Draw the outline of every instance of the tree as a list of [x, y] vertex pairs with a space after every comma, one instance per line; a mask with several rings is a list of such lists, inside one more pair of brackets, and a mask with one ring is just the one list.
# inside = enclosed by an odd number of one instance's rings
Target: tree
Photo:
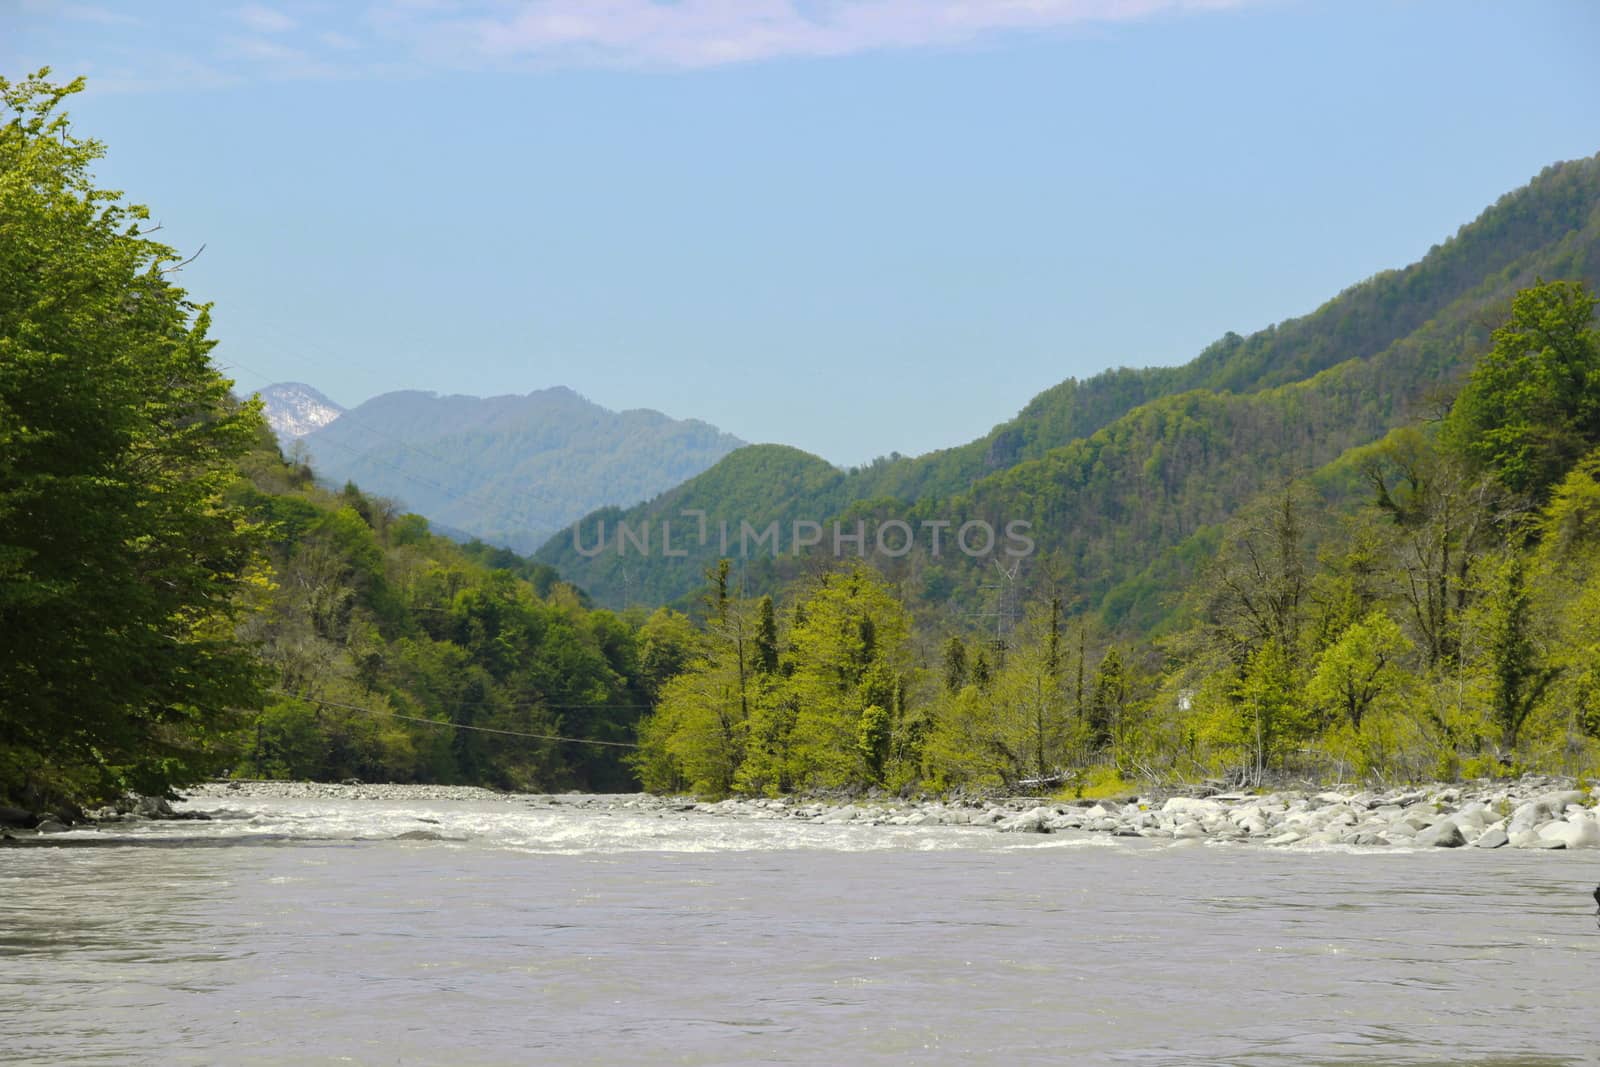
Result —
[[1321, 655], [1307, 690], [1308, 698], [1313, 705], [1326, 709], [1346, 721], [1358, 733], [1369, 709], [1402, 686], [1406, 677], [1399, 660], [1410, 648], [1398, 625], [1382, 611], [1373, 611], [1347, 628]]
[[790, 633], [795, 667], [785, 686], [798, 707], [793, 729], [794, 785], [836, 787], [881, 778], [883, 768], [872, 765], [877, 753], [892, 750], [898, 689], [909, 666], [908, 640], [911, 622], [897, 598], [873, 569], [859, 563], [841, 571], [823, 575], [805, 600], [804, 622], [797, 621]]
[[1515, 294], [1509, 319], [1492, 334], [1493, 346], [1477, 365], [1449, 417], [1446, 434], [1456, 449], [1493, 475], [1510, 492], [1541, 499], [1574, 461], [1600, 440], [1600, 332], [1594, 327], [1595, 300], [1580, 283], [1561, 281], [1535, 285]]
[[1519, 554], [1514, 554], [1499, 567], [1490, 596], [1489, 613], [1488, 653], [1494, 680], [1493, 717], [1500, 730], [1502, 754], [1508, 754], [1515, 748], [1521, 728], [1560, 672], [1559, 668], [1549, 663], [1536, 637], [1534, 620], [1531, 613], [1531, 599], [1525, 580], [1525, 559]]
[[662, 688], [669, 679], [686, 669], [700, 645], [701, 637], [687, 616], [663, 606], [652, 613], [640, 628], [638, 636], [641, 683], [652, 702], [657, 699]]
[[772, 596], [762, 596], [757, 607], [757, 619], [753, 667], [757, 674], [765, 676], [775, 675], [778, 670], [779, 657], [777, 625]]
[[1271, 641], [1292, 662], [1299, 652], [1301, 627], [1309, 585], [1305, 520], [1306, 489], [1291, 483], [1278, 493], [1262, 499], [1231, 521], [1219, 551], [1209, 564], [1198, 590], [1210, 654], [1239, 667], [1260, 648]]
[[210, 362], [209, 314], [172, 282], [180, 256], [145, 234], [147, 210], [95, 185], [89, 169], [103, 146], [74, 135], [60, 104], [83, 84], [53, 85], [45, 70], [16, 82], [0, 83], [0, 415], [0, 634], [0, 793], [22, 800], [69, 793], [85, 800], [129, 789], [158, 794], [212, 770], [230, 709], [260, 707], [258, 677], [250, 652], [233, 638], [240, 594], [254, 579], [258, 541], [238, 510], [222, 500], [234, 460], [251, 447], [262, 424], [257, 405], [235, 403], [228, 383]]
[[944, 647], [943, 662], [944, 666], [943, 673], [945, 691], [950, 694], [958, 693], [968, 682], [968, 668], [965, 644], [958, 635], [952, 635], [947, 641]]
[[1127, 697], [1127, 686], [1121, 657], [1117, 649], [1112, 648], [1105, 653], [1093, 679], [1092, 696], [1087, 715], [1090, 745], [1097, 750], [1110, 745]]
[[1278, 642], [1274, 639], [1268, 641], [1252, 655], [1235, 691], [1235, 701], [1240, 714], [1238, 721], [1245, 749], [1252, 754], [1251, 779], [1258, 787], [1264, 779], [1267, 768], [1286, 751], [1289, 744], [1299, 736], [1303, 728], [1294, 676], [1289, 659]]
[[1056, 642], [1058, 634], [1055, 617], [1045, 620], [1034, 616], [1024, 630], [1018, 647], [1007, 657], [992, 686], [990, 696], [993, 746], [1003, 755], [1008, 766], [1008, 785], [1028, 776], [1041, 783], [1052, 778], [1065, 762], [1070, 723], [1059, 679]]
[[1362, 462], [1362, 473], [1374, 491], [1376, 506], [1393, 520], [1390, 531], [1398, 594], [1405, 604], [1428, 667], [1437, 668], [1454, 661], [1459, 650], [1458, 620], [1471, 601], [1469, 575], [1493, 527], [1495, 495], [1491, 481], [1468, 470], [1459, 455], [1441, 450], [1416, 427], [1395, 432]]

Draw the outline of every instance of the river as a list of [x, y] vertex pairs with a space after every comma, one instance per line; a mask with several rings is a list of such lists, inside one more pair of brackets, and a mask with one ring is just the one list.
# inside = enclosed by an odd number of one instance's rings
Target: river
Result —
[[[1026, 835], [963, 827], [868, 827], [716, 818], [696, 813], [538, 807], [512, 799], [443, 799], [401, 792], [387, 800], [202, 795], [187, 806], [213, 814], [211, 822], [152, 822], [61, 835], [48, 847], [0, 849], [0, 1060], [10, 1063], [359, 1064], [1021, 1064], [1589, 1064], [1600, 1058], [1600, 937], [1590, 896], [1600, 865], [1594, 852], [1308, 849], [1143, 841], [1073, 833]], [[407, 831], [443, 839], [394, 840]]]

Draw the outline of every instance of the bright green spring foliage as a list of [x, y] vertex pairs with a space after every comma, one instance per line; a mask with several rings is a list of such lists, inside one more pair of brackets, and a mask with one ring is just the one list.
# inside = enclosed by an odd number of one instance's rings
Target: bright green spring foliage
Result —
[[26, 802], [99, 797], [128, 788], [159, 794], [211, 769], [218, 732], [232, 722], [231, 712], [260, 704], [255, 658], [233, 636], [242, 593], [258, 578], [255, 532], [221, 495], [261, 421], [254, 405], [236, 403], [209, 357], [208, 314], [173, 283], [181, 256], [145, 234], [146, 210], [96, 186], [89, 170], [103, 148], [75, 136], [60, 106], [82, 83], [52, 84], [45, 70], [16, 82], [0, 79], [0, 635], [0, 795]]
[[712, 571], [707, 623], [698, 654], [686, 671], [667, 682], [655, 712], [641, 729], [642, 749], [635, 763], [647, 788], [662, 790], [681, 788], [718, 796], [737, 791], [774, 794], [799, 789], [844, 787], [909, 781], [917, 777], [918, 724], [906, 707], [906, 688], [911, 675], [910, 618], [894, 593], [872, 569], [860, 564], [826, 574], [802, 587], [783, 628], [769, 598], [751, 604], [727, 594], [727, 563]]

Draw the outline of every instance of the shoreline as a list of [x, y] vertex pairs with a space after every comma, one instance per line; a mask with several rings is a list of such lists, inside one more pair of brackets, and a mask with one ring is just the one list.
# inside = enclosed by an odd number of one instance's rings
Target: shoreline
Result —
[[1281, 790], [1260, 794], [1153, 791], [1135, 798], [1059, 800], [1035, 797], [956, 798], [903, 800], [886, 796], [745, 798], [704, 801], [692, 797], [645, 794], [506, 793], [475, 787], [257, 782], [207, 783], [188, 792], [190, 796], [401, 801], [409, 799], [510, 800], [541, 808], [819, 823], [823, 825], [988, 827], [1005, 834], [1075, 831], [1162, 840], [1224, 841], [1281, 847], [1322, 845], [1560, 849], [1600, 849], [1600, 816], [1594, 794], [1567, 778], [1529, 777], [1516, 780], [1427, 785], [1390, 790]]
[[1343, 845], [1354, 847], [1600, 849], [1600, 798], [1568, 778], [1528, 777], [1519, 780], [1442, 783], [1389, 790], [1283, 789], [1262, 794], [1168, 789], [1112, 799], [1058, 799], [1020, 796], [900, 799], [884, 795], [733, 798], [716, 801], [653, 794], [513, 793], [472, 786], [330, 783], [295, 781], [212, 781], [186, 789], [175, 807], [155, 798], [133, 798], [86, 814], [85, 820], [68, 825], [47, 816], [36, 828], [7, 827], [5, 844], [37, 843], [55, 833], [156, 820], [210, 819], [205, 811], [185, 809], [187, 799], [335, 800], [398, 803], [421, 801], [511, 802], [536, 808], [664, 817], [734, 819], [896, 827], [941, 826], [990, 829], [1002, 833], [1075, 832], [1178, 842], [1222, 842], [1278, 847]]

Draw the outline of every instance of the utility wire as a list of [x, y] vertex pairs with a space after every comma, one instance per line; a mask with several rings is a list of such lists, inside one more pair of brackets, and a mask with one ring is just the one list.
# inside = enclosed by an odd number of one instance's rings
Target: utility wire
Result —
[[448, 722], [396, 713], [309, 697], [279, 689], [273, 689], [269, 691], [318, 705], [363, 713], [378, 717], [389, 718], [433, 726], [528, 739], [623, 748], [639, 748], [636, 743], [530, 733]]

